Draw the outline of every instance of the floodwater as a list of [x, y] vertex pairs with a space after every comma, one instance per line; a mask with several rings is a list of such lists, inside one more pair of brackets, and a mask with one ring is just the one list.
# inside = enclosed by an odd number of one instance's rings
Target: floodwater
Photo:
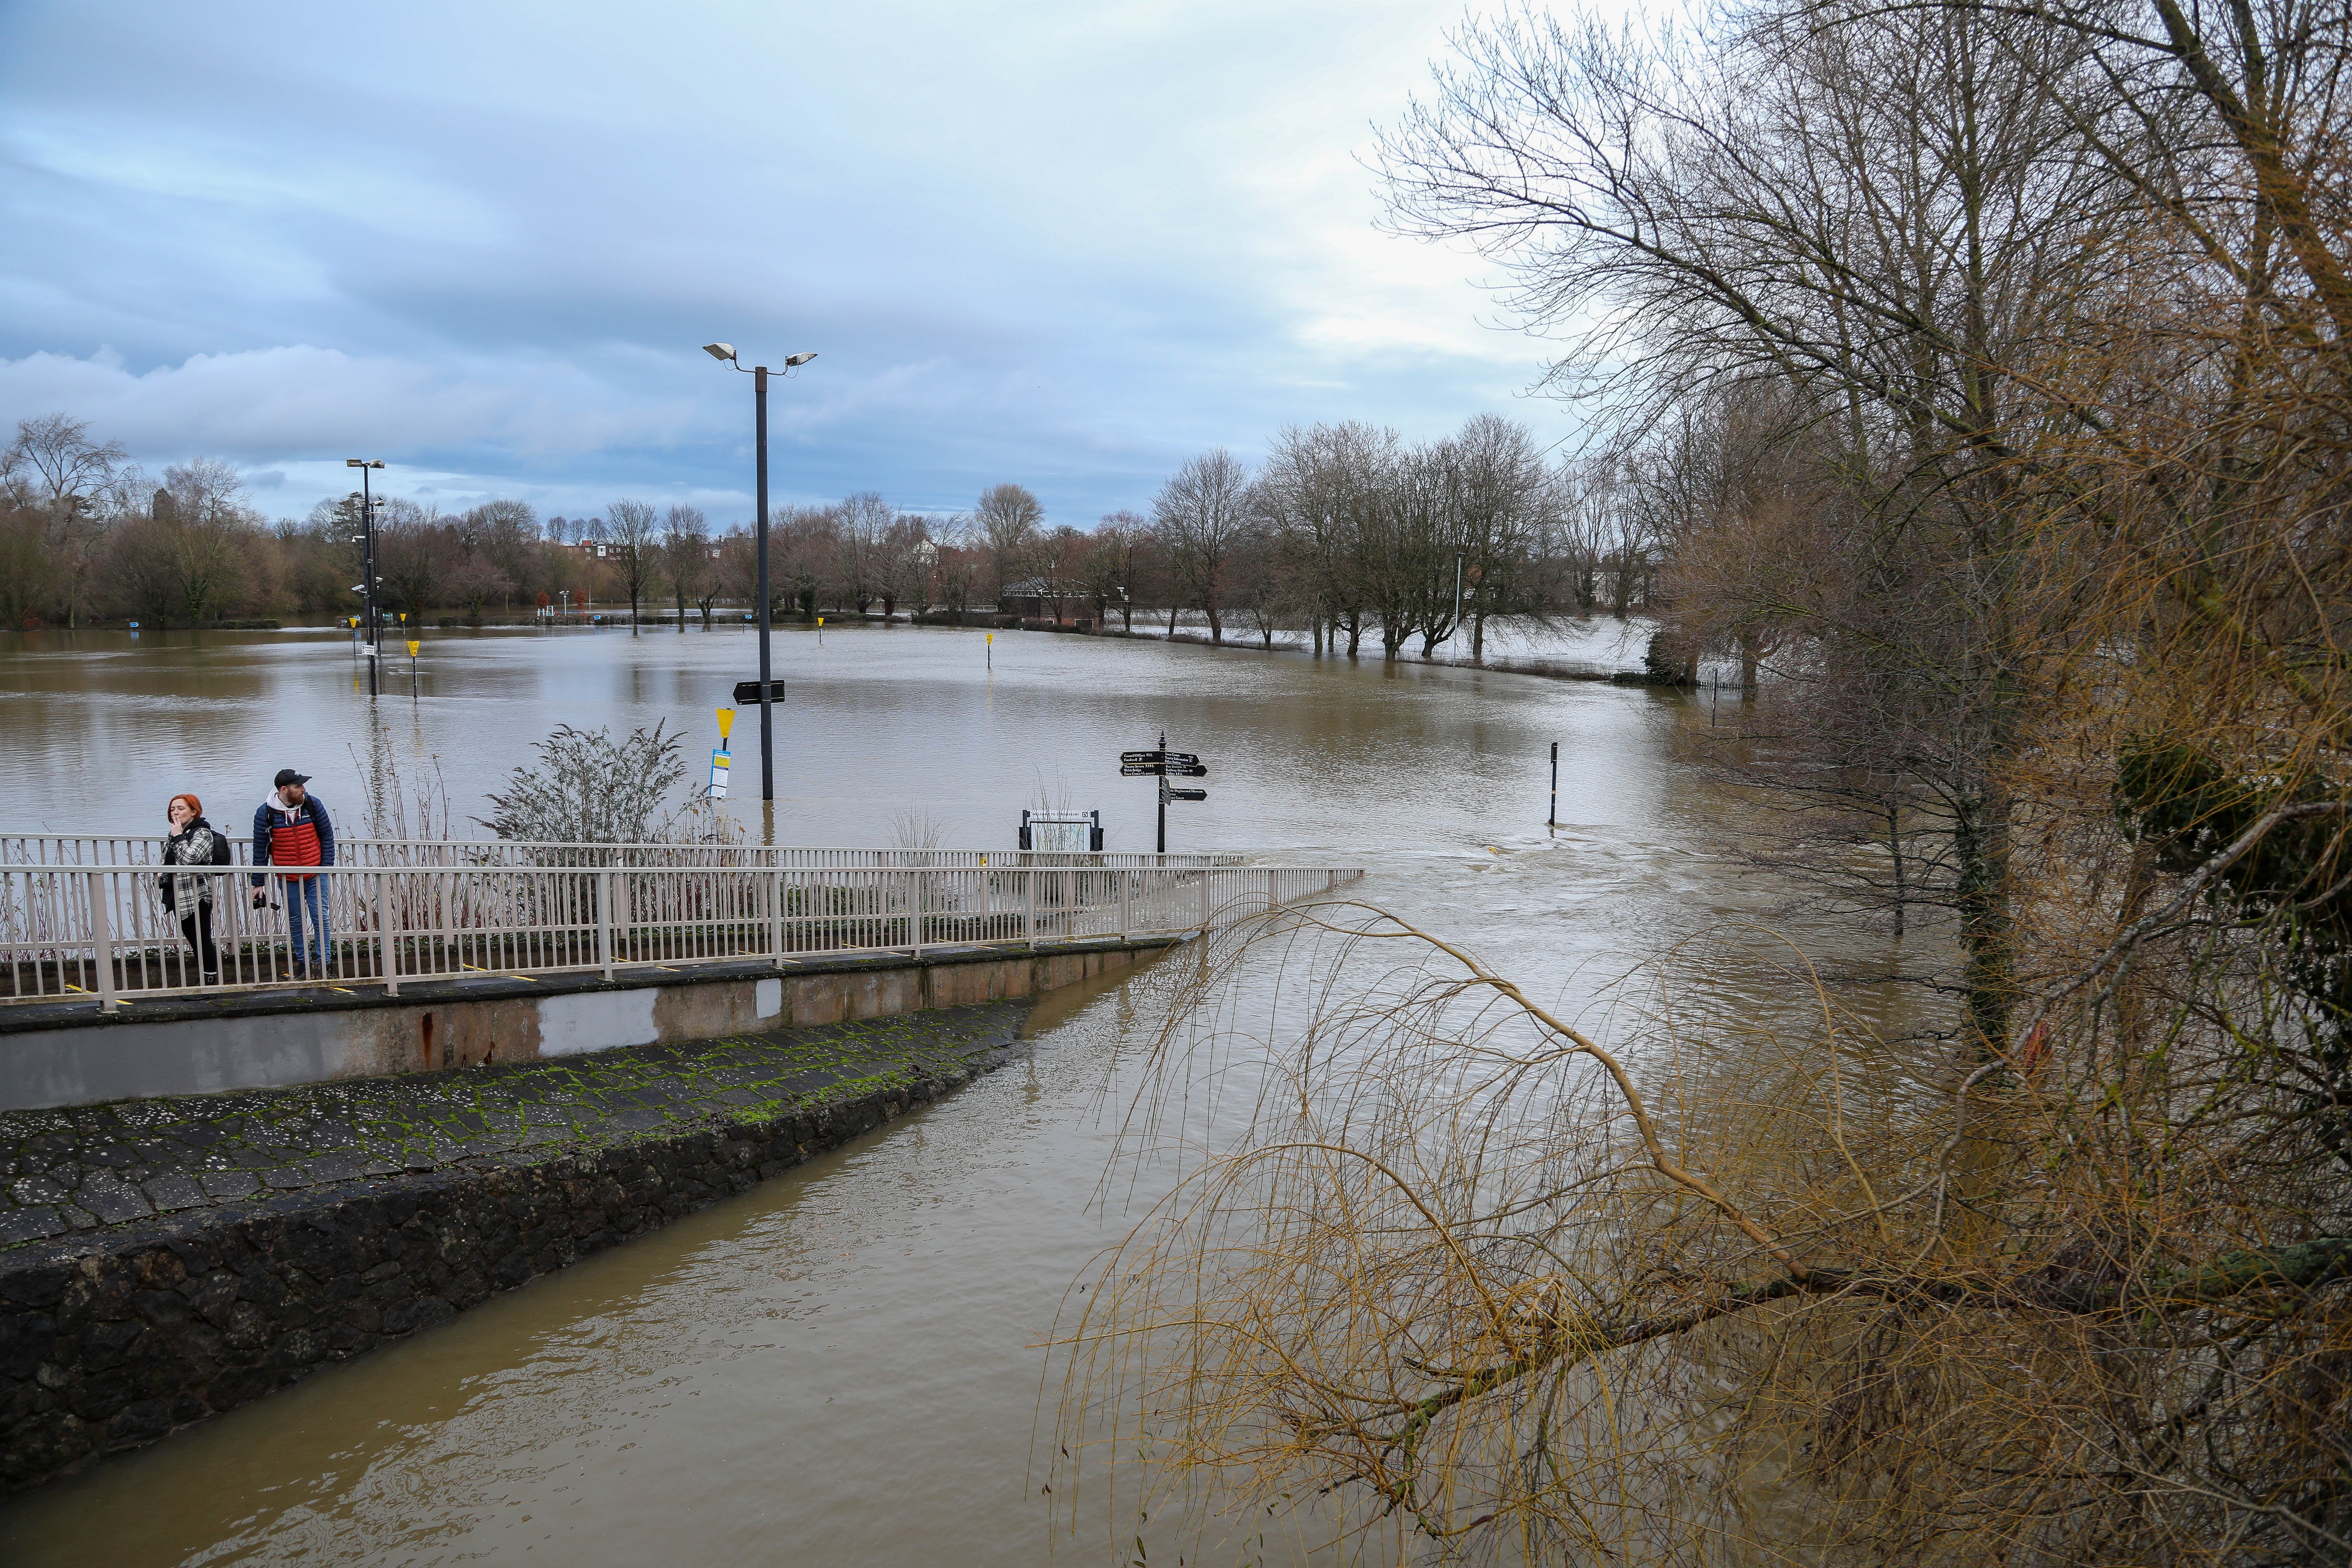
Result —
[[[1171, 1563], [1183, 1543], [1099, 1512], [1062, 1535], [1042, 1488], [1054, 1394], [1041, 1342], [1090, 1258], [1123, 1233], [1150, 1187], [1104, 1186], [1137, 1055], [1158, 1024], [1163, 986], [1150, 973], [1040, 1007], [1026, 1058], [852, 1149], [203, 1427], [0, 1505], [0, 1560], [14, 1564], [566, 1563], [570, 1564], [1104, 1562], [1135, 1535]], [[1757, 913], [1772, 890], [1702, 851], [1709, 818], [1727, 806], [1668, 757], [1675, 727], [1707, 721], [1705, 697], [1461, 670], [1031, 634], [972, 631], [832, 627], [779, 635], [778, 841], [887, 845], [895, 822], [927, 815], [950, 847], [1009, 847], [1024, 805], [1101, 809], [1112, 849], [1150, 848], [1152, 784], [1117, 775], [1117, 752], [1167, 738], [1209, 763], [1208, 803], [1171, 807], [1170, 847], [1366, 866], [1356, 893], [1476, 950], [1559, 1006], [1607, 1026], [1607, 984], [1690, 935]], [[701, 762], [728, 686], [754, 673], [746, 635], [567, 631], [445, 636], [428, 644], [415, 700], [404, 675], [370, 710], [342, 641], [316, 634], [36, 635], [0, 641], [0, 830], [145, 831], [171, 793], [195, 790], [222, 826], [241, 826], [277, 767], [301, 767], [352, 833], [368, 804], [362, 769], [442, 778], [461, 822], [555, 724], [680, 727]], [[755, 715], [736, 731], [736, 801], [758, 832]], [[1549, 745], [1562, 755], [1559, 829], [1545, 828]], [[1268, 1561], [1321, 1560], [1297, 1543], [1268, 1540]]]

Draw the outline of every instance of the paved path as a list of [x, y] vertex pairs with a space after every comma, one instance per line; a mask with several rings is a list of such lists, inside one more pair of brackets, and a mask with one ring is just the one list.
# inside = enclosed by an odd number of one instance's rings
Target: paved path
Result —
[[8, 1247], [82, 1232], [98, 1241], [109, 1227], [201, 1207], [234, 1207], [319, 1186], [475, 1163], [530, 1163], [643, 1136], [668, 1136], [725, 1122], [755, 1121], [866, 1094], [920, 1077], [962, 1080], [1016, 1040], [1026, 1001], [961, 1007], [697, 1044], [637, 1047], [532, 1063], [61, 1110], [0, 1111], [0, 1257]]

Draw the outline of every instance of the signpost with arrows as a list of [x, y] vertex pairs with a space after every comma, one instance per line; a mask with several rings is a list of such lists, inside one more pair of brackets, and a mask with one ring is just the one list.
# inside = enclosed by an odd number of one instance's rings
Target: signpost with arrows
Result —
[[1196, 754], [1168, 751], [1163, 731], [1158, 750], [1122, 752], [1120, 772], [1123, 776], [1156, 776], [1159, 780], [1157, 853], [1166, 854], [1166, 806], [1171, 800], [1202, 802], [1208, 798], [1205, 789], [1171, 787], [1168, 782], [1171, 777], [1204, 778], [1208, 770]]

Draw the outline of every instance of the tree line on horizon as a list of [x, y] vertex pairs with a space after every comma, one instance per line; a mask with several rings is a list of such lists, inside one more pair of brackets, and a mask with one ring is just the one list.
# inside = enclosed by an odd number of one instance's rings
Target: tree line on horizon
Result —
[[[1670, 483], [1636, 465], [1549, 461], [1523, 425], [1482, 414], [1448, 438], [1412, 445], [1393, 430], [1350, 421], [1284, 428], [1255, 468], [1223, 447], [1186, 459], [1142, 511], [1116, 510], [1087, 528], [1050, 523], [1035, 493], [1016, 482], [990, 486], [967, 512], [909, 512], [866, 490], [828, 506], [783, 506], [771, 516], [771, 590], [777, 616], [911, 612], [961, 618], [1018, 599], [1038, 616], [1131, 628], [1138, 615], [1199, 616], [1213, 641], [1305, 632], [1317, 648], [1358, 654], [1368, 637], [1392, 659], [1417, 636], [1425, 656], [1461, 626], [1482, 658], [1487, 625], [1500, 618], [1643, 611], [1657, 604]], [[0, 616], [10, 628], [129, 619], [188, 626], [293, 615], [342, 617], [359, 610], [361, 501], [358, 493], [320, 500], [303, 518], [270, 518], [257, 507], [235, 467], [205, 458], [166, 468], [159, 481], [68, 414], [24, 419], [0, 458]], [[394, 494], [377, 497], [378, 572], [388, 608], [476, 623], [562, 603], [711, 620], [755, 603], [755, 544], [747, 521], [716, 528], [698, 507], [619, 499], [590, 517], [542, 516], [528, 502], [500, 498], [454, 511]]]

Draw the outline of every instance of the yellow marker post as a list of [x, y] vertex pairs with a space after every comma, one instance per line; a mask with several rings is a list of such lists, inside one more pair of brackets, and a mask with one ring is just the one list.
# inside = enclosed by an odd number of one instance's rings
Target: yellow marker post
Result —
[[413, 701], [417, 696], [417, 658], [421, 644], [418, 639], [407, 639], [407, 647], [412, 661], [412, 694]]
[[824, 644], [822, 634], [824, 623], [824, 618], [819, 615], [815, 619], [816, 627], [819, 635], [820, 647]]
[[709, 797], [714, 801], [723, 800], [727, 796], [731, 758], [728, 746], [735, 713], [733, 708], [720, 708], [715, 710], [721, 739], [721, 746], [712, 752], [709, 788]]
[[987, 665], [989, 670], [992, 672], [992, 653], [993, 633], [987, 633], [985, 640]]

